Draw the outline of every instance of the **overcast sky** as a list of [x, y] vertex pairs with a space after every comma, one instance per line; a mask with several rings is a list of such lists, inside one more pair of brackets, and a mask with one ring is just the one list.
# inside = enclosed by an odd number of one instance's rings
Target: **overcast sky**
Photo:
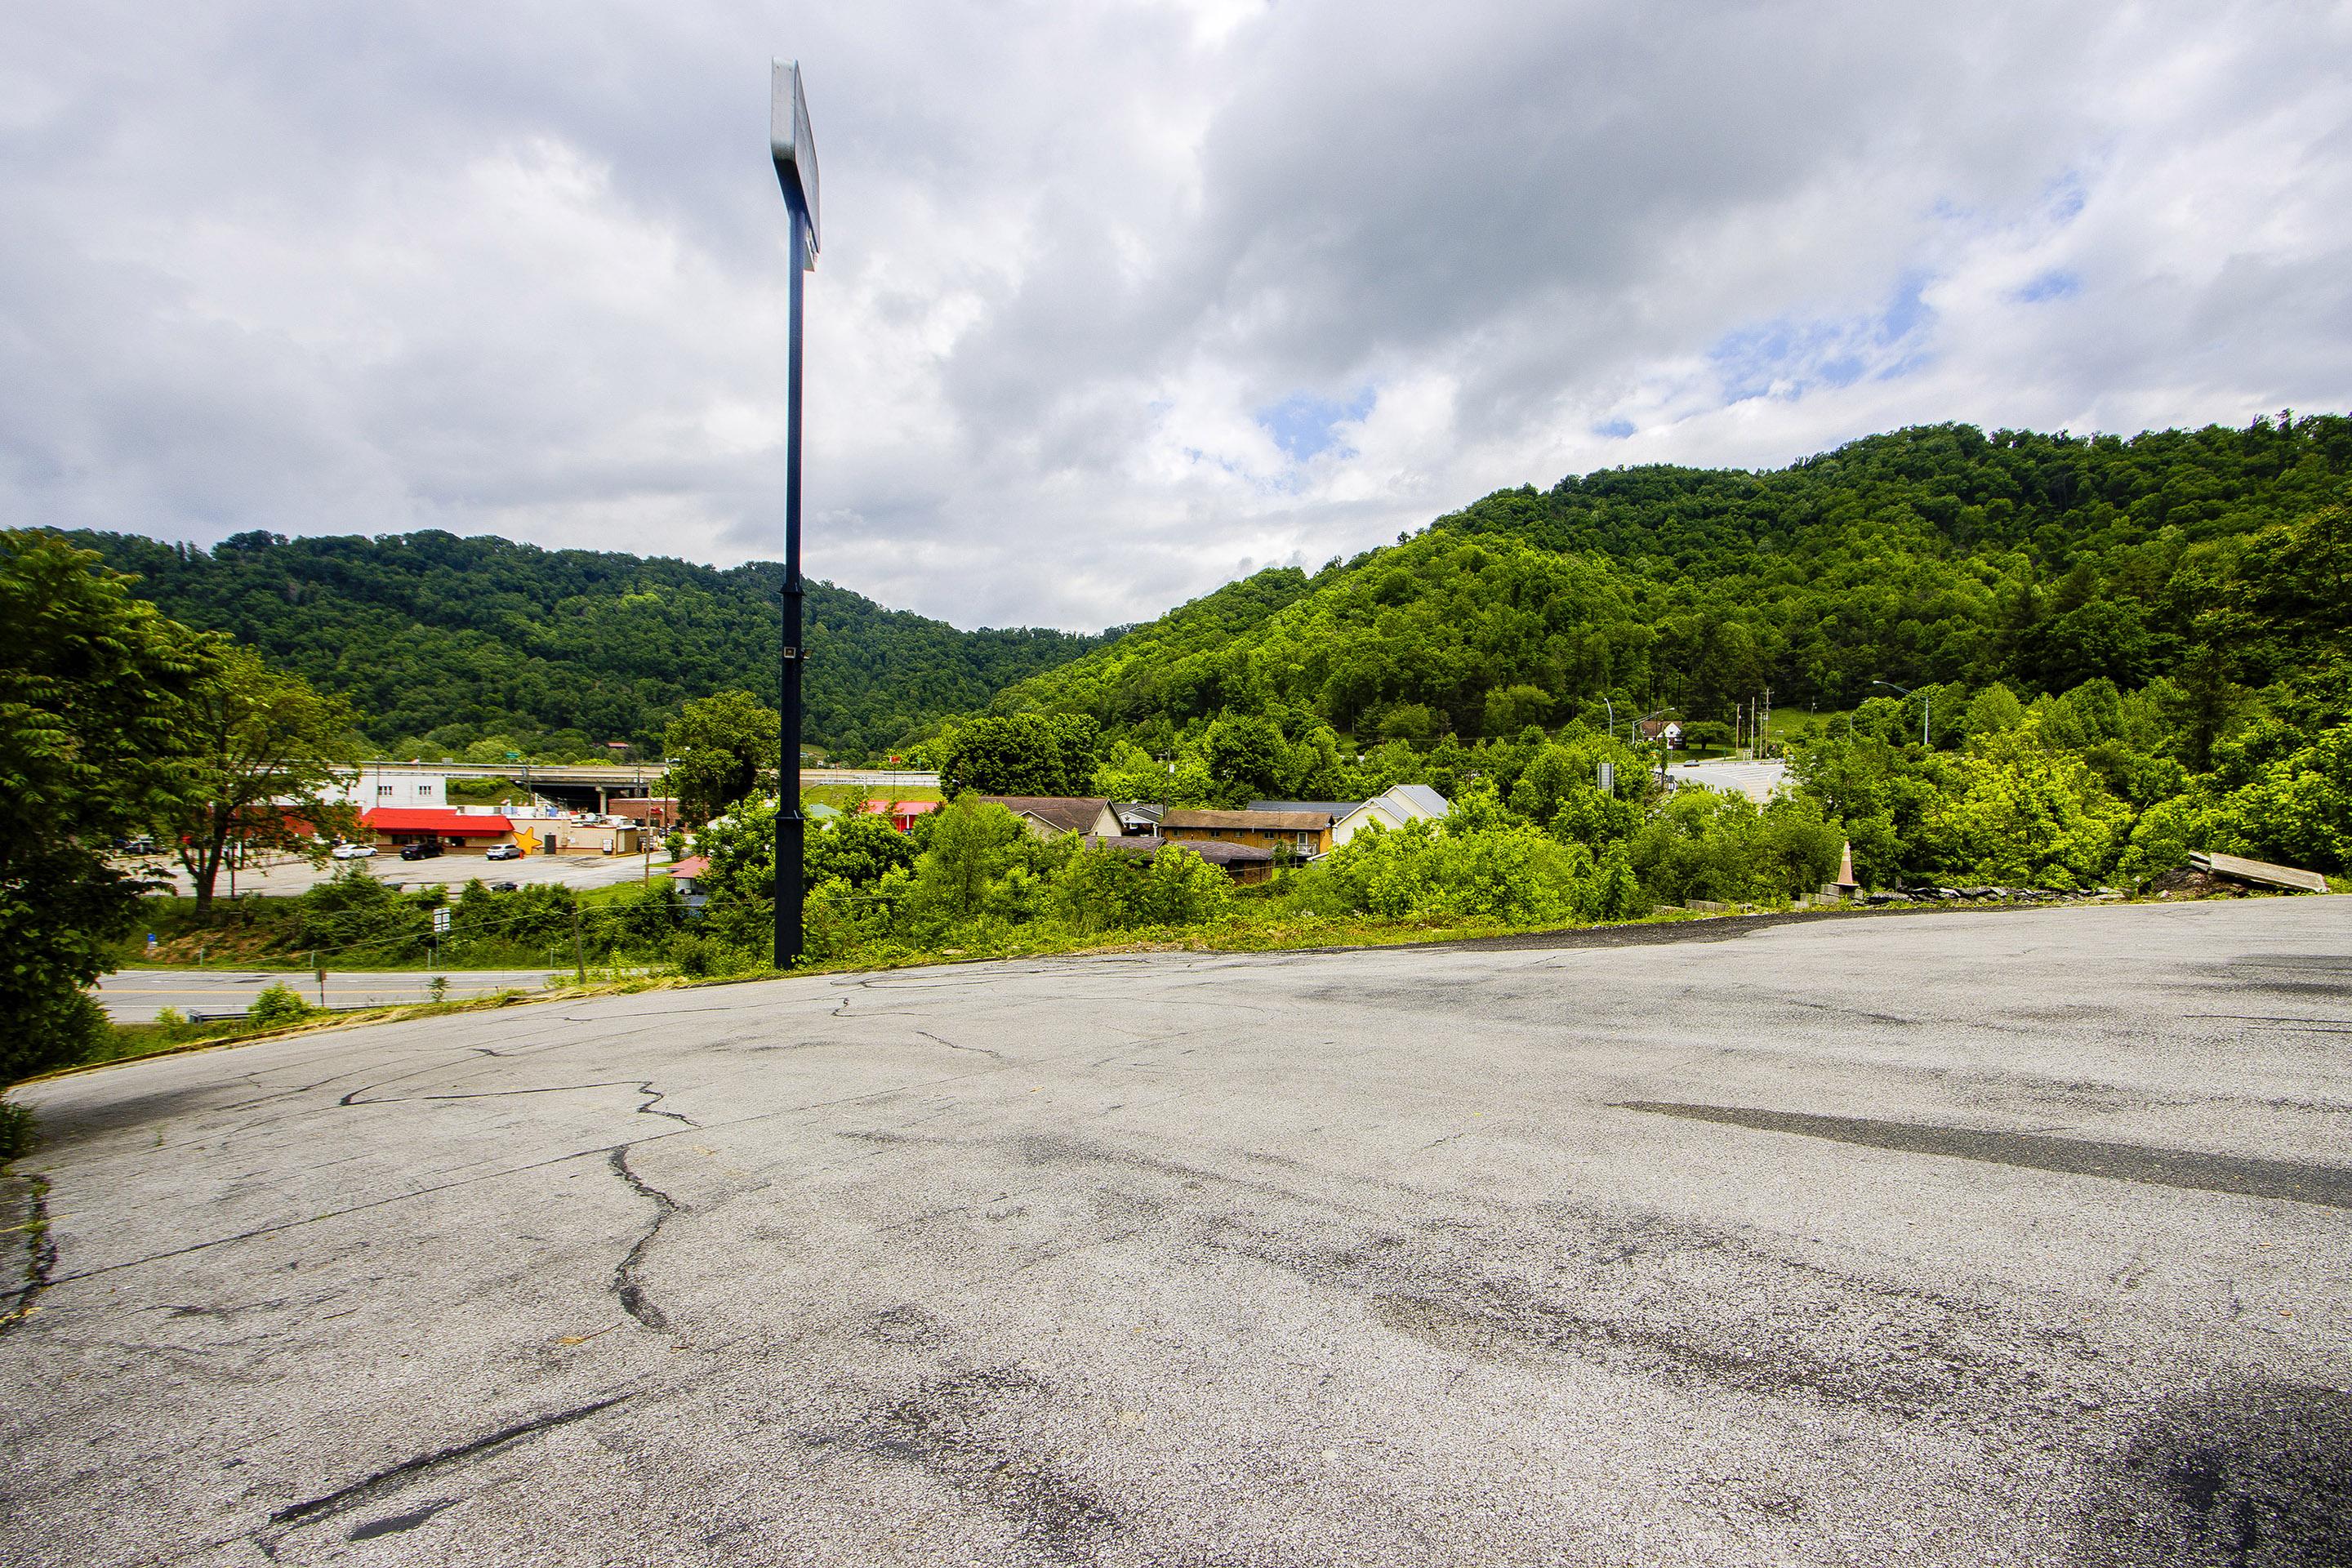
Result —
[[1435, 5], [1189, 0], [1155, 4], [703, 5], [28, 0], [0, 14], [0, 519], [211, 542], [251, 527], [289, 533], [448, 531], [727, 563], [780, 554], [783, 212], [764, 148], [770, 56], [802, 58], [822, 160], [824, 253], [808, 286], [808, 572], [968, 626], [1138, 620], [1266, 563], [1319, 565], [1502, 487], [1625, 463], [1776, 466], [1864, 433], [1918, 421], [2117, 431], [2352, 405], [2352, 4]]

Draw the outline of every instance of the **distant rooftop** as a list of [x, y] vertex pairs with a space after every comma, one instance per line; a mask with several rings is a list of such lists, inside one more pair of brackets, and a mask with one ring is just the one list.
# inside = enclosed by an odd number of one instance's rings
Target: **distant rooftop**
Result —
[[1399, 784], [1383, 793], [1402, 799], [1431, 816], [1442, 816], [1450, 814], [1450, 803], [1431, 786], [1421, 784]]
[[1033, 816], [1061, 832], [1083, 832], [1093, 826], [1108, 803], [1108, 797], [1056, 797], [982, 796], [982, 801], [1003, 806], [1019, 816]]
[[1214, 829], [1288, 832], [1318, 830], [1329, 826], [1332, 814], [1324, 811], [1198, 810], [1188, 809], [1167, 811], [1163, 819], [1163, 827], [1173, 830], [1199, 830]]

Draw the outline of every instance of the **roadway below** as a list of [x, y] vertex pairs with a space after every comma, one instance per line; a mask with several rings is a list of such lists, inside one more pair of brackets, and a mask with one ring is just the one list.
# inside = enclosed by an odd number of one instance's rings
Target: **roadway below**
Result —
[[2330, 897], [1697, 923], [1632, 942], [1250, 955], [1138, 954], [791, 979], [341, 1028], [32, 1083], [54, 1254], [35, 1312], [0, 1339], [0, 1560], [15, 1564], [968, 1564], [2179, 1565], [2309, 1568], [2352, 1559], [2352, 900]]
[[[266, 987], [281, 984], [292, 986], [310, 1004], [339, 1009], [432, 1000], [433, 974], [423, 971], [328, 971], [323, 989], [309, 972], [253, 970], [241, 971], [189, 969], [125, 969], [101, 977], [94, 990], [109, 1018], [120, 1023], [152, 1022], [168, 1006], [184, 1015], [219, 1016], [246, 1010]], [[568, 967], [526, 970], [447, 970], [437, 972], [446, 981], [446, 998], [453, 1001], [511, 989], [535, 990], [548, 984], [551, 974], [569, 974]]]
[[1719, 791], [1741, 794], [1760, 805], [1783, 787], [1787, 775], [1787, 763], [1776, 761], [1742, 761], [1727, 759], [1713, 761], [1689, 761], [1672, 763], [1667, 776], [1679, 784], [1694, 784]]
[[[584, 889], [666, 877], [671, 863], [663, 850], [651, 855], [528, 855], [515, 859], [493, 861], [477, 853], [452, 853], [414, 861], [401, 859], [395, 849], [383, 849], [377, 856], [350, 860], [330, 860], [317, 866], [295, 858], [240, 870], [235, 879], [235, 894], [290, 898], [355, 868], [395, 888], [412, 889], [437, 884], [456, 889], [473, 879], [488, 883], [549, 884]], [[191, 897], [194, 880], [174, 863], [141, 862], [138, 873], [167, 884], [172, 893]], [[231, 897], [231, 879], [225, 870], [215, 883], [215, 897], [225, 900]]]

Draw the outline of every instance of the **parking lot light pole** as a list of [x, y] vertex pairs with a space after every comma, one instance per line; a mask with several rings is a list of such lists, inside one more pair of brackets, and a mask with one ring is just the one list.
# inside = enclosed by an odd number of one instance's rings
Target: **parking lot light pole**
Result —
[[805, 826], [799, 810], [803, 604], [801, 562], [801, 501], [803, 359], [803, 273], [814, 268], [819, 237], [817, 163], [797, 61], [774, 60], [772, 67], [772, 156], [790, 219], [784, 584], [782, 595], [781, 709], [778, 802], [774, 835], [773, 907], [773, 963], [779, 971], [793, 966], [803, 952], [803, 857]]
[[[1932, 695], [1923, 696], [1922, 748], [1931, 749], [1930, 733], [1930, 717], [1932, 703]], [[1914, 694], [1912, 690], [1882, 679], [1876, 679], [1872, 683], [1876, 686], [1885, 686], [1896, 691], [1905, 698]]]

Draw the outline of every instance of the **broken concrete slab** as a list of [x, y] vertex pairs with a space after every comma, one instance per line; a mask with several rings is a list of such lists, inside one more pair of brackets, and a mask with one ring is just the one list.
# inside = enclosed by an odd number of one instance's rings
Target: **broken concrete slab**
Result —
[[2198, 851], [2189, 853], [2190, 865], [2213, 876], [2254, 886], [2302, 892], [2326, 893], [2330, 890], [2326, 877], [2319, 873], [2225, 854]]

